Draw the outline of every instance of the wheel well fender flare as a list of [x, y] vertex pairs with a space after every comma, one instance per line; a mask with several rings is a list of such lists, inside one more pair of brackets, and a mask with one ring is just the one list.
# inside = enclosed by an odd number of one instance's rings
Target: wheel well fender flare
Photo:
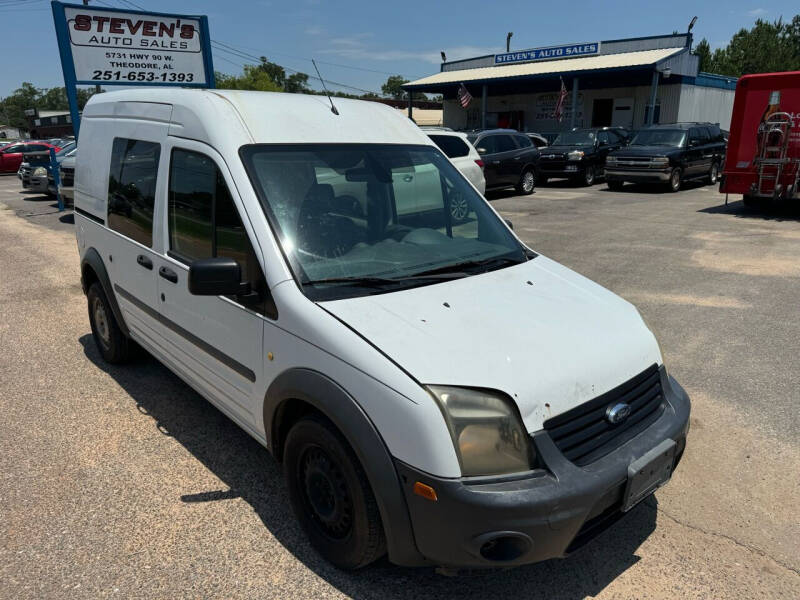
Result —
[[403, 491], [394, 462], [378, 430], [354, 398], [333, 380], [321, 373], [308, 368], [291, 368], [276, 377], [268, 388], [263, 406], [264, 428], [268, 448], [279, 461], [282, 457], [282, 420], [286, 416], [283, 408], [295, 401], [300, 401], [312, 407], [330, 419], [347, 440], [360, 462], [370, 484], [381, 514], [390, 559], [396, 564], [409, 565], [425, 564], [417, 549], [413, 536], [410, 518]]
[[[88, 289], [94, 280], [99, 281], [101, 285], [120, 329], [126, 337], [130, 337], [130, 333], [125, 322], [104, 263], [99, 253], [94, 247], [90, 247], [85, 253], [81, 261], [81, 283], [84, 293], [88, 293]], [[94, 274], [93, 278], [90, 273]]]

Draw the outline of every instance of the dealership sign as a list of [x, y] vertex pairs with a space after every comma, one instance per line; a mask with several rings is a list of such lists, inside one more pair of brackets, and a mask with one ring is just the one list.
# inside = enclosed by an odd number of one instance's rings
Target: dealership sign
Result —
[[585, 43], [537, 48], [495, 55], [494, 60], [495, 64], [504, 64], [558, 59], [571, 58], [582, 56], [599, 54], [600, 50], [600, 42], [593, 42], [591, 43]]
[[[178, 15], [86, 6], [51, 2], [67, 94], [76, 97], [75, 86], [83, 84], [205, 87], [214, 87], [214, 77], [207, 17]], [[77, 105], [74, 110], [72, 97], [70, 105], [77, 134]]]

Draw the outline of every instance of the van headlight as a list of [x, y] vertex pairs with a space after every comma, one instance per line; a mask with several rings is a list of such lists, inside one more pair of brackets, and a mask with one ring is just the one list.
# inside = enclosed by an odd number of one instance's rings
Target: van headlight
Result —
[[584, 157], [585, 153], [584, 151], [574, 150], [576, 151], [571, 151], [567, 154], [568, 158], [568, 160], [573, 161], [578, 161], [582, 159]]
[[37, 177], [43, 177], [47, 175], [47, 171], [45, 167], [39, 167], [35, 168], [32, 173], [32, 176]]
[[665, 157], [655, 157], [651, 159], [651, 166], [654, 168], [666, 168], [669, 164], [669, 158]]
[[533, 463], [533, 451], [526, 431], [515, 407], [509, 399], [497, 392], [476, 389], [431, 385], [426, 387], [438, 403], [446, 420], [460, 463], [463, 476], [482, 476], [508, 474], [530, 470]]

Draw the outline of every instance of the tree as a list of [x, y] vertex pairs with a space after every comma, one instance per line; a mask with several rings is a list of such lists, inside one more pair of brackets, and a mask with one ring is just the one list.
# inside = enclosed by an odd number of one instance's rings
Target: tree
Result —
[[406, 91], [402, 89], [402, 85], [403, 85], [409, 82], [401, 75], [393, 75], [387, 78], [386, 83], [382, 85], [381, 90], [385, 96], [389, 96], [397, 100], [407, 99], [407, 95]]
[[287, 78], [284, 87], [285, 91], [289, 93], [305, 93], [309, 91], [308, 84], [308, 74], [298, 72], [291, 75]]
[[277, 84], [273, 79], [271, 79], [268, 73], [257, 66], [245, 65], [242, 74], [238, 76], [219, 73], [215, 74], [217, 88], [224, 89], [252, 90], [261, 91], [283, 91], [282, 87]]
[[694, 52], [699, 58], [699, 71], [704, 72], [710, 72], [712, 61], [712, 54], [710, 45], [704, 37], [696, 46]]
[[[27, 129], [29, 125], [29, 119], [25, 114], [25, 110], [35, 108], [41, 110], [68, 110], [69, 106], [66, 92], [64, 87], [44, 88], [36, 88], [32, 83], [23, 82], [21, 86], [8, 96], [0, 100], [0, 120], [9, 125], [22, 129]], [[88, 100], [95, 92], [94, 88], [77, 90], [77, 96], [79, 110], [83, 108]]]
[[700, 58], [700, 70], [709, 72], [737, 77], [749, 73], [783, 71], [800, 69], [800, 15], [796, 15], [791, 22], [785, 22], [781, 19], [771, 22], [758, 19], [750, 30], [741, 28], [724, 48], [718, 48], [711, 53], [707, 41], [703, 39], [694, 51]]

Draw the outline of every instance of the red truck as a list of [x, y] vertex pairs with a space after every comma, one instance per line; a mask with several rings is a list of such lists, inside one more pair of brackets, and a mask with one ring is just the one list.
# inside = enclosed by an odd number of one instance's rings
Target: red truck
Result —
[[726, 158], [720, 186], [720, 193], [742, 194], [745, 205], [756, 206], [786, 200], [800, 200], [800, 78], [800, 71], [789, 72], [745, 75], [738, 80], [734, 103]]

